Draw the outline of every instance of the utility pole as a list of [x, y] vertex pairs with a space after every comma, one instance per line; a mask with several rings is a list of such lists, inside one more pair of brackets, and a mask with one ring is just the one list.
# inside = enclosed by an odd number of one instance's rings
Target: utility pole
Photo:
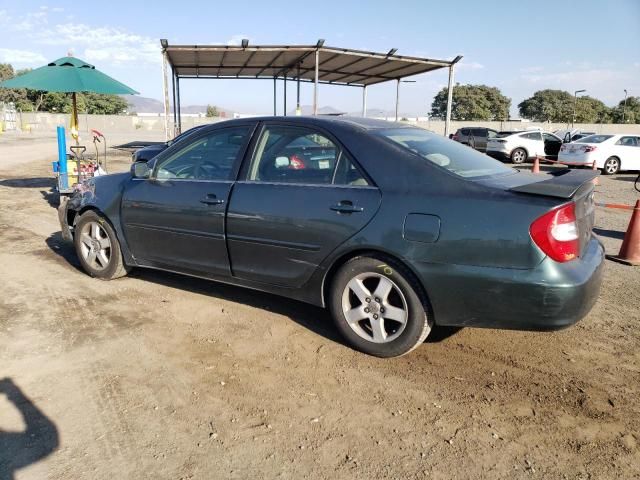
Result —
[[576, 112], [577, 98], [577, 94], [586, 92], [585, 88], [580, 90], [576, 90], [574, 93], [574, 104], [573, 108], [572, 125], [572, 129], [575, 123]]
[[625, 122], [626, 107], [627, 97], [627, 91], [628, 90], [624, 89], [624, 94], [625, 92], [623, 107], [622, 123], [624, 124]]

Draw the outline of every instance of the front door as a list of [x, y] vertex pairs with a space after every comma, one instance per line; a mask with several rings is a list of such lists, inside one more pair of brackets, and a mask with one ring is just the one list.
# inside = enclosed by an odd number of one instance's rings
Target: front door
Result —
[[132, 179], [126, 187], [122, 201], [122, 221], [127, 243], [136, 261], [143, 265], [156, 266], [188, 273], [211, 275], [229, 275], [229, 264], [225, 241], [224, 217], [238, 162], [244, 152], [253, 128], [249, 125], [218, 129], [199, 134], [184, 146], [177, 145], [163, 153], [156, 163], [150, 179]]
[[257, 141], [254, 154], [245, 174], [245, 180], [237, 182], [232, 193], [227, 218], [227, 236], [232, 274], [238, 278], [289, 287], [301, 287], [311, 276], [321, 262], [338, 246], [361, 230], [374, 215], [380, 205], [380, 192], [339, 145], [325, 133], [314, 129], [267, 123]]

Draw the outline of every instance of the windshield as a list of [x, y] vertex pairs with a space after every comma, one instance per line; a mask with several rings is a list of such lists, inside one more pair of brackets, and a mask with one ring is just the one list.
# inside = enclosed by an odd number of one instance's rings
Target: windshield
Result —
[[574, 143], [601, 143], [610, 138], [614, 135], [592, 135], [585, 137], [578, 140]]
[[449, 140], [433, 133], [417, 128], [395, 128], [391, 129], [372, 130], [373, 134], [386, 138], [414, 152], [429, 161], [461, 177], [470, 178], [510, 173], [514, 170], [501, 164], [502, 163], [457, 142]]

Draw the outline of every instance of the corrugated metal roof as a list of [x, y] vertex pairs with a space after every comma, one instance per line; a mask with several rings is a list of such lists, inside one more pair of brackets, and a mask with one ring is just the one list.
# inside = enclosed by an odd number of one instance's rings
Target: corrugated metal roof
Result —
[[186, 45], [167, 45], [164, 49], [175, 74], [182, 78], [298, 78], [298, 70], [301, 81], [315, 81], [315, 52], [319, 51], [319, 82], [336, 84], [361, 86], [374, 84], [449, 67], [455, 61], [429, 59], [322, 46], [268, 46]]

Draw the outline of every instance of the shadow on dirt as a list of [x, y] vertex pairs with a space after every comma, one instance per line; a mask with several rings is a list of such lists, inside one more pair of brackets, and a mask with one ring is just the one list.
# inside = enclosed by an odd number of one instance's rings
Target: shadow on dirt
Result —
[[61, 257], [68, 264], [80, 272], [84, 273], [84, 272], [76, 254], [73, 244], [64, 240], [62, 236], [61, 232], [55, 232], [45, 240], [46, 245], [50, 248], [52, 252]]
[[626, 232], [623, 232], [595, 227], [594, 226], [593, 231], [593, 232], [600, 236], [621, 240], [624, 239], [625, 233]]
[[32, 177], [28, 178], [12, 178], [0, 180], [0, 186], [3, 186], [13, 188], [45, 188], [49, 187], [54, 188], [56, 183], [55, 178], [51, 177]]
[[[279, 314], [288, 317], [300, 325], [326, 338], [342, 345], [347, 345], [335, 326], [328, 310], [283, 297], [208, 280], [168, 272], [139, 268], [130, 271], [129, 277], [151, 282], [168, 287], [192, 292], [243, 304]], [[72, 244], [63, 240], [60, 231], [47, 238], [46, 243], [53, 252], [61, 257], [71, 266], [77, 270], [84, 273]], [[425, 342], [434, 343], [443, 341], [458, 332], [460, 328], [453, 327], [435, 326]]]
[[23, 431], [5, 431], [0, 428], [0, 480], [11, 480], [15, 478], [16, 471], [32, 464], [46, 457], [59, 447], [59, 435], [55, 424], [41, 411], [35, 405], [10, 378], [0, 379], [0, 391], [19, 413], [23, 420], [25, 427]]

